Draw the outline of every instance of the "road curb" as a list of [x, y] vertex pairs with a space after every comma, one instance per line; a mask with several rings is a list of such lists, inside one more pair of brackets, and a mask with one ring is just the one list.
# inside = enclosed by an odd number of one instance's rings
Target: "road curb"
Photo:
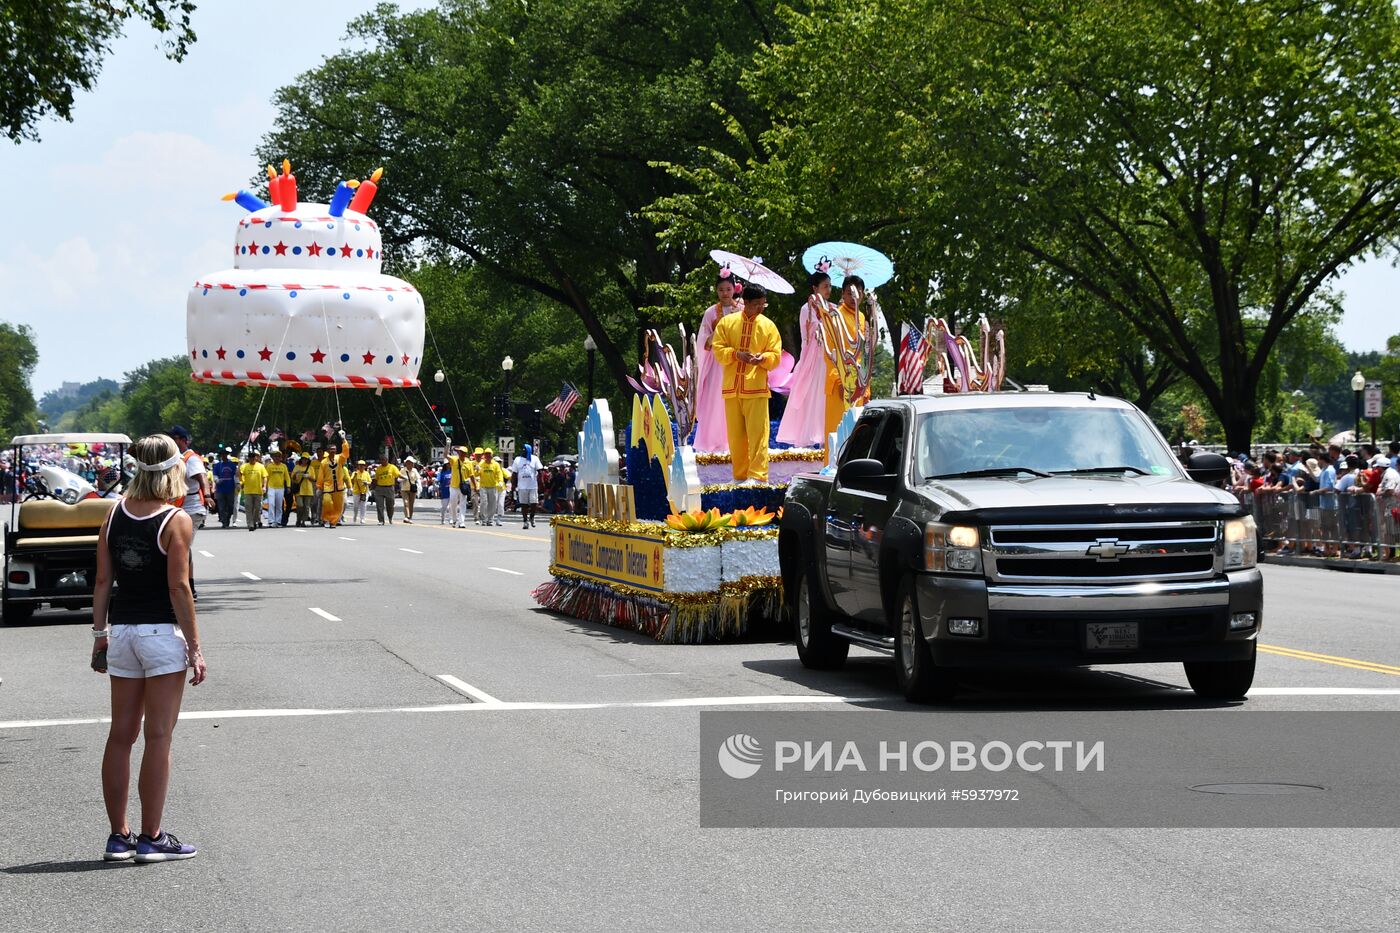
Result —
[[1295, 556], [1260, 555], [1260, 564], [1264, 563], [1283, 566], [1306, 567], [1344, 572], [1358, 573], [1400, 575], [1400, 564], [1369, 560], [1350, 560], [1331, 558], [1315, 558]]

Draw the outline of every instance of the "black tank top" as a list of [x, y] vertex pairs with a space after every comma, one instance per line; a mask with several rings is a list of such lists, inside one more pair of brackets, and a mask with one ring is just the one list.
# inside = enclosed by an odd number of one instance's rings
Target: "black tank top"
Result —
[[178, 507], [169, 506], [145, 518], [131, 517], [120, 502], [113, 510], [107, 536], [107, 543], [113, 567], [115, 584], [109, 610], [109, 624], [177, 623], [170, 597], [167, 570], [168, 557], [160, 548], [160, 538], [169, 521], [179, 511]]

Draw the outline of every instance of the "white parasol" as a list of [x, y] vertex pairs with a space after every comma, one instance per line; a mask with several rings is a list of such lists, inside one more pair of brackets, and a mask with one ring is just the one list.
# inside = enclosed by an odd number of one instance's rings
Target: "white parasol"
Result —
[[780, 275], [764, 266], [760, 259], [745, 257], [729, 251], [716, 249], [710, 252], [710, 257], [723, 267], [727, 267], [737, 276], [750, 283], [762, 286], [770, 291], [782, 294], [794, 294], [795, 288]]

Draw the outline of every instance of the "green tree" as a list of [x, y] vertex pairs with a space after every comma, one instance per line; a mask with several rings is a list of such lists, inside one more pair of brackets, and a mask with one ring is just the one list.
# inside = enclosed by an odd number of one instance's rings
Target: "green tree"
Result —
[[34, 432], [36, 425], [35, 401], [30, 385], [32, 373], [39, 359], [32, 330], [27, 326], [0, 322], [0, 431], [5, 435], [0, 442], [8, 441], [10, 435]]
[[[1249, 444], [1266, 367], [1293, 321], [1328, 309], [1327, 284], [1355, 258], [1383, 250], [1400, 229], [1400, 22], [1390, 0], [1303, 4], [1290, 0], [1096, 3], [1059, 0], [974, 0], [953, 6], [922, 0], [826, 0], [788, 18], [792, 38], [762, 57], [747, 86], [774, 119], [752, 159], [733, 176], [755, 216], [802, 220], [805, 211], [833, 211], [847, 230], [899, 254], [902, 285], [915, 305], [968, 315], [1015, 299], [1021, 283], [1038, 276], [1046, 289], [1077, 290], [1112, 315], [1111, 342], [1130, 331], [1155, 360], [1176, 368], [1198, 388], [1234, 448]], [[723, 202], [698, 183], [705, 197], [691, 205], [691, 217], [713, 216]]]
[[757, 119], [758, 113], [738, 87], [738, 78], [779, 27], [772, 0], [531, 0], [446, 0], [433, 9], [401, 13], [386, 5], [350, 25], [350, 38], [366, 46], [337, 54], [277, 93], [278, 122], [259, 150], [269, 162], [289, 155], [303, 179], [319, 178], [327, 190], [335, 177], [387, 165], [388, 177], [375, 205], [394, 248], [454, 262], [469, 260], [506, 282], [569, 308], [595, 340], [604, 365], [619, 383], [626, 377], [639, 331], [654, 322], [652, 288], [674, 281], [704, 261], [694, 248], [662, 244], [644, 207], [675, 190], [678, 182], [656, 162], [683, 161], [700, 146], [724, 137], [714, 103]]
[[38, 140], [37, 122], [49, 114], [71, 121], [76, 90], [92, 91], [104, 59], [130, 19], [143, 20], [163, 36], [166, 56], [180, 62], [195, 39], [189, 20], [195, 7], [193, 0], [126, 0], [122, 2], [93, 2], [89, 0], [0, 0], [0, 125], [11, 141]]

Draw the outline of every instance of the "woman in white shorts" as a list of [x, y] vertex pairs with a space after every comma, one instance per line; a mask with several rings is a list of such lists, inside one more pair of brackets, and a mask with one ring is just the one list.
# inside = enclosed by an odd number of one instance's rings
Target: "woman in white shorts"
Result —
[[[94, 602], [94, 670], [111, 675], [112, 721], [102, 765], [103, 795], [112, 831], [102, 858], [109, 861], [157, 862], [193, 858], [197, 851], [162, 828], [171, 764], [170, 746], [182, 699], [185, 671], [193, 667], [192, 685], [202, 684], [207, 672], [200, 648], [190, 577], [189, 553], [194, 528], [188, 513], [167, 503], [184, 495], [184, 465], [174, 441], [167, 435], [152, 435], [138, 440], [129, 450], [139, 466], [125, 497], [112, 511], [100, 534]], [[127, 821], [131, 752], [144, 720], [145, 747], [138, 782], [142, 811], [141, 836], [134, 836]]]

